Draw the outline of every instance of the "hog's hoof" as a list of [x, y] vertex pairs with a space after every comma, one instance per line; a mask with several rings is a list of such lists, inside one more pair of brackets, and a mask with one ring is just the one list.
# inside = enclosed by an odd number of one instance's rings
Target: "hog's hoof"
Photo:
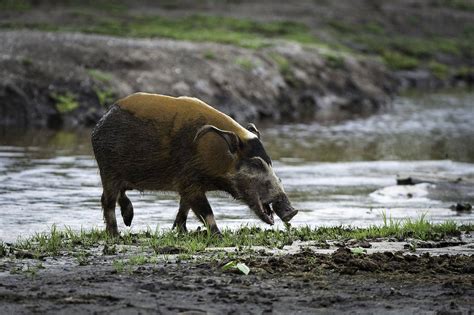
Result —
[[213, 237], [220, 239], [222, 239], [223, 236], [221, 232], [219, 231], [221, 230], [216, 229], [218, 230], [212, 230], [211, 232]]
[[188, 232], [185, 222], [184, 224], [180, 223], [174, 222], [172, 229], [176, 229], [176, 231], [180, 234], [184, 234]]
[[106, 227], [106, 231], [109, 237], [114, 238], [119, 238], [120, 236], [120, 232], [119, 234], [118, 229], [117, 227], [113, 228]]

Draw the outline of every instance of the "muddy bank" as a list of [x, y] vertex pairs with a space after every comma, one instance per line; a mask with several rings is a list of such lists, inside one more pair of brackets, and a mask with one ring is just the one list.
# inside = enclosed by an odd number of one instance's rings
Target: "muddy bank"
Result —
[[1, 31], [0, 36], [1, 45], [0, 76], [0, 125], [22, 127], [26, 126], [55, 128], [93, 125], [115, 99], [136, 91], [144, 91], [175, 95], [190, 95], [200, 98], [244, 123], [250, 121], [303, 121], [340, 119], [374, 113], [387, 105], [396, 88], [396, 82], [390, 74], [380, 63], [364, 58], [356, 58], [351, 55], [328, 55], [318, 48], [305, 48], [301, 45], [284, 43], [256, 50], [235, 47], [227, 45], [154, 39], [131, 39], [92, 35], [27, 31]]
[[[461, 314], [470, 312], [474, 308], [472, 297], [474, 290], [474, 256], [465, 256], [461, 254], [434, 256], [427, 253], [422, 255], [388, 251], [366, 255], [342, 246], [331, 254], [317, 254], [307, 247], [293, 254], [275, 254], [259, 252], [243, 252], [206, 254], [184, 259], [178, 255], [161, 255], [154, 263], [147, 262], [118, 268], [115, 263], [122, 254], [109, 255], [106, 251], [99, 252], [82, 265], [64, 257], [45, 260], [41, 266], [32, 260], [2, 261], [2, 271], [0, 275], [0, 307], [7, 313], [29, 313], [33, 312], [64, 313], [102, 312], [175, 314], [180, 312], [232, 314], [237, 313], [278, 313], [285, 314], [298, 312], [309, 313], [319, 312], [330, 313], [412, 313]], [[223, 270], [222, 266], [229, 261], [237, 259], [245, 263], [251, 270], [249, 275]]]
[[385, 229], [392, 237], [369, 237], [377, 228], [363, 230], [335, 228], [315, 230], [309, 234], [308, 230], [277, 231], [243, 228], [233, 234], [225, 232], [221, 238], [216, 238], [202, 230], [179, 235], [169, 231], [162, 234], [147, 232], [139, 234], [124, 233], [119, 239], [109, 239], [102, 230], [76, 233], [70, 231], [60, 232], [54, 228], [50, 234], [44, 234], [12, 244], [0, 243], [0, 308], [7, 313], [92, 313], [101, 312], [174, 314], [185, 312], [196, 314], [275, 313], [282, 314], [297, 313], [413, 313], [462, 314], [471, 312], [474, 306], [472, 298], [474, 291], [474, 236], [471, 225], [448, 228], [448, 224], [434, 225], [425, 231], [419, 223], [415, 231], [397, 230], [396, 226], [379, 228], [379, 234]]

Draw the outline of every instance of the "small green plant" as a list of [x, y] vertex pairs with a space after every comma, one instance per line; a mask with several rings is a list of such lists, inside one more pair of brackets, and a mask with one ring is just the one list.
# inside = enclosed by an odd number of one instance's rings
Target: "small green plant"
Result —
[[117, 253], [117, 249], [115, 245], [116, 244], [110, 244], [106, 243], [104, 246], [102, 251], [103, 255], [115, 255]]
[[97, 88], [94, 89], [98, 99], [101, 106], [105, 107], [109, 104], [110, 104], [114, 101], [115, 95], [113, 91], [108, 89], [104, 90], [101, 90]]
[[78, 264], [81, 266], [85, 266], [89, 264], [89, 260], [88, 258], [89, 254], [86, 251], [82, 250], [81, 250], [74, 255], [76, 259]]
[[357, 248], [351, 248], [351, 253], [357, 256], [360, 255], [358, 256], [366, 254], [366, 250], [365, 249], [360, 247], [355, 247]]
[[326, 54], [325, 56], [328, 66], [332, 68], [340, 69], [344, 67], [344, 59], [341, 54]]
[[236, 62], [236, 64], [240, 66], [244, 69], [248, 71], [250, 71], [255, 67], [254, 63], [250, 59], [242, 57], [238, 57], [235, 62]]
[[3, 257], [7, 256], [9, 251], [7, 245], [2, 241], [0, 241], [0, 258]]
[[31, 5], [30, 1], [26, 0], [1, 0], [0, 3], [0, 10], [3, 11], [26, 11], [31, 9]]
[[282, 75], [284, 78], [292, 73], [290, 63], [287, 58], [280, 54], [276, 53], [271, 53], [270, 56], [275, 62], [277, 64], [279, 71]]
[[101, 82], [105, 83], [109, 82], [113, 80], [113, 75], [109, 73], [96, 69], [87, 69], [87, 73], [94, 79]]
[[449, 72], [448, 66], [445, 65], [440, 63], [433, 60], [428, 64], [428, 67], [432, 73], [434, 73], [436, 77], [437, 77], [440, 79], [444, 79], [448, 76]]
[[63, 94], [56, 93], [52, 93], [51, 96], [55, 101], [55, 106], [59, 113], [64, 114], [68, 113], [78, 108], [79, 106], [75, 95], [69, 92], [67, 92]]
[[125, 270], [126, 265], [124, 261], [122, 260], [116, 260], [112, 262], [113, 267], [117, 273], [123, 273]]
[[22, 58], [21, 59], [22, 66], [23, 65], [27, 67], [32, 65], [33, 64], [33, 60], [27, 57], [24, 57]]
[[368, 32], [374, 34], [381, 35], [385, 33], [383, 26], [378, 23], [374, 22], [369, 22], [363, 25], [363, 29]]
[[214, 52], [210, 50], [208, 50], [204, 52], [204, 55], [203, 55], [205, 59], [211, 60], [215, 60], [216, 58], [216, 56]]

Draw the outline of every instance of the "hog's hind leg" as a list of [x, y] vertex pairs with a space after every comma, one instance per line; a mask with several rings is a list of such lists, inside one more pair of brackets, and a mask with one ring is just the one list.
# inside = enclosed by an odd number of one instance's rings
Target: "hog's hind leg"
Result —
[[130, 200], [126, 195], [125, 190], [121, 190], [120, 195], [118, 200], [119, 206], [120, 204], [121, 213], [124, 223], [126, 226], [130, 226], [132, 222], [134, 214], [133, 206]]
[[119, 192], [109, 191], [104, 188], [104, 190], [101, 199], [102, 206], [103, 210], [104, 220], [106, 224], [106, 230], [108, 234], [114, 237], [119, 236], [118, 228], [115, 213], [115, 209], [118, 193]]
[[191, 208], [201, 222], [207, 226], [210, 230], [212, 234], [217, 235], [221, 235], [221, 233], [217, 226], [212, 209], [209, 203], [205, 194], [201, 194], [190, 199]]

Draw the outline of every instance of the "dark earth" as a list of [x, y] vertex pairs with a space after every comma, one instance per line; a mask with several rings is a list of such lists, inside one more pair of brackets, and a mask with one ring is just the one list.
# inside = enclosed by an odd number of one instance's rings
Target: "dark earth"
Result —
[[3, 272], [0, 276], [0, 306], [4, 313], [53, 313], [70, 314], [79, 313], [174, 314], [179, 313], [188, 314], [293, 313], [398, 313], [466, 314], [472, 312], [474, 305], [474, 257], [465, 255], [451, 256], [447, 255], [433, 256], [429, 254], [416, 255], [399, 252], [382, 252], [369, 255], [352, 253], [350, 249], [342, 247], [331, 254], [318, 254], [309, 249], [302, 249], [299, 253], [288, 255], [276, 255], [256, 252], [242, 260], [252, 269], [249, 275], [223, 270], [226, 259], [199, 259], [187, 261], [171, 260], [137, 266], [119, 272], [111, 266], [112, 256], [98, 256], [87, 266], [73, 266], [67, 263], [40, 270], [36, 274]]

